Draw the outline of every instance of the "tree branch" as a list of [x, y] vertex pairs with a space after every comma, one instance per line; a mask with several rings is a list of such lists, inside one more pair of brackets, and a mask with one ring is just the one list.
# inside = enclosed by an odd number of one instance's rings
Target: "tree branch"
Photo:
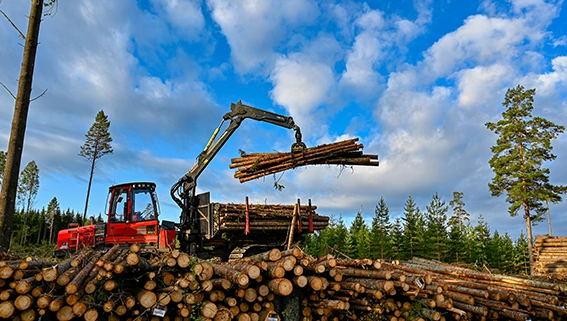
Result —
[[1, 10], [0, 9], [0, 14], [1, 12], [10, 23], [17, 31], [22, 39], [25, 39], [25, 36], [24, 35], [17, 27], [7, 15]]
[[8, 86], [6, 86], [1, 82], [0, 81], [0, 85], [2, 85], [8, 92], [13, 98], [13, 99], [17, 99], [16, 98], [12, 92], [6, 87]]
[[41, 94], [34, 98], [29, 101], [32, 102], [38, 99], [44, 95], [47, 91], [48, 89], [46, 88]]

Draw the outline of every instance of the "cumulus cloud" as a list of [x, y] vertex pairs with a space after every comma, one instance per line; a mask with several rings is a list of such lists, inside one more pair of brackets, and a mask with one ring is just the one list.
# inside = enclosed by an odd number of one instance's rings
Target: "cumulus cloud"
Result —
[[300, 54], [294, 54], [288, 57], [283, 57], [278, 60], [270, 76], [270, 80], [274, 85], [271, 95], [275, 102], [283, 106], [301, 123], [310, 123], [301, 120], [308, 116], [315, 109], [325, 102], [330, 91], [333, 87], [334, 83], [334, 77], [333, 72], [328, 65], [313, 61]]
[[236, 70], [241, 73], [247, 73], [257, 71], [268, 60], [273, 58], [274, 48], [284, 41], [290, 30], [313, 22], [319, 11], [315, 2], [308, 0], [278, 1], [274, 0], [266, 1], [254, 1], [250, 0], [229, 2], [221, 0], [207, 0], [208, 5], [212, 12], [212, 17], [221, 28], [231, 48], [231, 57]]
[[198, 39], [199, 34], [203, 29], [205, 25], [204, 17], [200, 8], [201, 1], [195, 0], [175, 0], [159, 1], [153, 0], [153, 5], [160, 9], [165, 14], [165, 20], [170, 22], [173, 27], [179, 28], [179, 32], [183, 34], [184, 38], [188, 40], [193, 40]]
[[457, 84], [459, 92], [458, 101], [459, 105], [466, 108], [479, 107], [486, 105], [488, 103], [494, 103], [492, 93], [496, 88], [497, 92], [503, 85], [508, 83], [514, 78], [515, 70], [508, 66], [497, 64], [487, 66], [479, 66], [472, 68], [462, 70], [458, 72], [458, 77]]
[[418, 16], [415, 22], [397, 16], [386, 17], [383, 11], [371, 10], [364, 5], [365, 13], [354, 21], [354, 26], [360, 30], [356, 36], [354, 43], [347, 53], [345, 70], [341, 76], [340, 83], [344, 88], [345, 92], [353, 92], [358, 96], [365, 98], [375, 96], [383, 82], [383, 77], [378, 70], [394, 55], [400, 51], [405, 51], [405, 46], [424, 31], [424, 26], [431, 20], [431, 12], [426, 5], [431, 1], [422, 1], [417, 3]]

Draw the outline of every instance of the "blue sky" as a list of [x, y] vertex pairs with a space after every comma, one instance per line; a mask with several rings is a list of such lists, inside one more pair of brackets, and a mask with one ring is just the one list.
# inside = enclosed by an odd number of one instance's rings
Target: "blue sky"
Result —
[[[494, 175], [487, 164], [497, 137], [485, 128], [485, 122], [498, 120], [503, 110], [501, 105], [506, 89], [520, 85], [537, 90], [534, 113], [561, 125], [567, 125], [567, 9], [562, 0], [460, 1], [405, 0], [397, 1], [318, 1], [304, 0], [276, 1], [167, 0], [162, 1], [61, 1], [54, 15], [45, 18], [41, 27], [33, 97], [48, 89], [45, 96], [31, 103], [22, 166], [34, 159], [40, 168], [40, 190], [35, 207], [42, 208], [55, 196], [63, 208], [83, 211], [90, 164], [77, 155], [97, 112], [102, 109], [110, 117], [114, 154], [101, 158], [96, 168], [88, 214], [104, 213], [108, 186], [126, 181], [156, 181], [164, 219], [178, 221], [179, 210], [169, 197], [170, 186], [188, 171], [232, 102], [242, 101], [246, 104], [295, 117], [308, 147], [359, 136], [367, 153], [380, 155], [380, 167], [345, 169], [325, 166], [302, 168], [242, 184], [235, 180], [229, 166], [231, 157], [237, 157], [239, 148], [248, 152], [288, 151], [293, 140], [293, 131], [249, 120], [245, 121], [198, 181], [198, 191], [211, 191], [213, 201], [242, 203], [247, 195], [253, 203], [292, 203], [298, 198], [312, 200], [321, 215], [343, 215], [348, 224], [362, 206], [364, 218], [370, 223], [379, 197], [384, 197], [393, 218], [401, 215], [408, 196], [412, 196], [423, 212], [436, 192], [448, 205], [454, 191], [464, 192], [465, 208], [475, 221], [481, 213], [492, 228], [516, 236], [525, 228], [521, 216], [510, 218], [504, 197], [491, 197], [487, 184]], [[5, 19], [0, 19], [0, 80], [15, 93], [22, 54], [21, 39]], [[567, 136], [563, 135], [553, 142], [557, 160], [549, 164], [553, 184], [567, 184]], [[0, 150], [6, 150], [14, 102], [3, 88], [0, 92]], [[0, 7], [24, 32], [30, 4], [13, 0], [2, 0]], [[567, 206], [563, 203], [550, 206], [554, 235], [567, 235]], [[548, 233], [545, 221], [534, 228], [535, 235]], [[282, 191], [274, 190], [274, 178], [286, 188]]]

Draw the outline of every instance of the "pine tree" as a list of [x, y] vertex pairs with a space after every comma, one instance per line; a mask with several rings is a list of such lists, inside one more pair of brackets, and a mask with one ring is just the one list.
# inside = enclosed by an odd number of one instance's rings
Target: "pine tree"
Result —
[[390, 223], [389, 210], [383, 197], [380, 200], [376, 207], [375, 212], [375, 216], [373, 219], [370, 234], [370, 257], [374, 259], [390, 259], [392, 256], [392, 240], [391, 236], [392, 230], [392, 224]]
[[22, 206], [24, 214], [23, 220], [22, 231], [20, 242], [20, 245], [24, 246], [29, 228], [27, 220], [32, 208], [35, 203], [35, 199], [39, 190], [39, 169], [34, 161], [30, 161], [23, 170], [20, 176], [18, 190], [18, 198], [19, 202]]
[[448, 206], [445, 205], [445, 202], [440, 199], [438, 193], [435, 193], [431, 202], [426, 208], [427, 226], [426, 237], [427, 241], [425, 242], [426, 250], [425, 257], [431, 259], [435, 259], [443, 262], [446, 258], [448, 243], [447, 227], [446, 226]]
[[110, 144], [112, 140], [109, 132], [110, 122], [105, 114], [103, 109], [96, 114], [95, 121], [85, 136], [86, 140], [85, 144], [81, 146], [79, 156], [83, 157], [90, 162], [90, 171], [89, 180], [85, 205], [85, 209], [83, 213], [83, 221], [87, 220], [86, 219], [91, 186], [95, 168], [97, 161], [102, 157], [108, 154], [112, 154], [113, 150]]
[[[532, 242], [532, 224], [541, 220], [546, 210], [544, 203], [549, 202], [556, 203], [562, 200], [560, 195], [567, 192], [567, 186], [550, 184], [549, 179], [550, 170], [542, 165], [557, 158], [552, 152], [551, 140], [564, 132], [565, 128], [543, 118], [532, 116], [535, 89], [526, 90], [520, 84], [516, 88], [507, 90], [503, 104], [505, 108], [501, 119], [497, 123], [487, 122], [485, 127], [499, 135], [495, 146], [490, 147], [494, 155], [488, 162], [495, 174], [488, 186], [493, 196], [506, 195], [506, 201], [510, 204], [509, 211], [510, 216], [515, 216], [522, 210], [526, 226], [529, 257], [529, 261], [533, 263]], [[534, 272], [532, 267], [530, 273]]]
[[424, 229], [425, 225], [423, 216], [412, 197], [410, 195], [406, 202], [402, 219], [403, 221], [403, 233], [404, 237], [402, 241], [402, 259], [410, 259], [415, 256], [421, 256], [423, 253], [424, 243]]
[[49, 203], [47, 207], [47, 219], [48, 217], [47, 224], [48, 224], [50, 233], [49, 234], [49, 238], [48, 242], [51, 243], [53, 242], [53, 231], [55, 224], [55, 216], [59, 214], [60, 212], [60, 206], [56, 197], [53, 197], [51, 201]]
[[452, 215], [448, 222], [450, 243], [449, 241], [449, 249], [451, 261], [458, 262], [463, 261], [462, 254], [466, 251], [465, 244], [464, 226], [470, 221], [470, 215], [464, 208], [465, 204], [462, 200], [464, 193], [455, 191], [453, 194], [453, 199], [449, 203], [453, 211], [453, 217]]

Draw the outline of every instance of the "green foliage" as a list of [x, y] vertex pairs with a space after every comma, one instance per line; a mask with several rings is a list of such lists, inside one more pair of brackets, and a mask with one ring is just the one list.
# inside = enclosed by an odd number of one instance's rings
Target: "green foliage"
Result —
[[480, 213], [478, 220], [478, 225], [472, 230], [474, 231], [472, 243], [474, 244], [474, 248], [471, 252], [473, 261], [479, 264], [488, 264], [487, 253], [490, 247], [491, 239], [490, 230], [488, 225], [484, 219], [483, 215]]
[[392, 243], [392, 247], [393, 259], [402, 259], [402, 248], [401, 244], [404, 239], [403, 227], [401, 218], [396, 218], [393, 223], [391, 237]]
[[18, 198], [19, 202], [23, 207], [26, 211], [29, 211], [33, 205], [39, 189], [39, 169], [35, 161], [30, 161], [22, 171], [20, 175], [18, 187]]
[[13, 241], [10, 248], [10, 252], [15, 255], [23, 258], [30, 257], [40, 258], [44, 259], [53, 257], [53, 252], [56, 248], [56, 244], [51, 244], [43, 240], [40, 244], [34, 244], [23, 246], [14, 242]]
[[532, 258], [532, 224], [542, 220], [546, 209], [545, 203], [549, 202], [556, 203], [562, 200], [560, 195], [567, 192], [567, 186], [561, 185], [554, 185], [549, 182], [550, 169], [543, 167], [544, 162], [553, 161], [556, 157], [552, 152], [551, 140], [557, 138], [559, 134], [564, 133], [565, 127], [557, 125], [546, 119], [532, 115], [535, 89], [525, 89], [519, 84], [516, 88], [507, 90], [503, 104], [505, 110], [502, 114], [502, 119], [495, 123], [487, 122], [486, 127], [498, 135], [495, 146], [490, 147], [493, 154], [489, 164], [495, 174], [488, 186], [493, 196], [506, 195], [506, 200], [510, 205], [508, 209], [510, 216], [516, 216], [522, 208], [527, 231], [529, 257]]
[[447, 220], [447, 216], [448, 206], [445, 205], [445, 202], [440, 199], [438, 193], [435, 193], [431, 202], [426, 208], [427, 210], [426, 214], [427, 222], [425, 249], [424, 257], [431, 259], [435, 259], [443, 262], [446, 258], [448, 249]]
[[425, 226], [423, 215], [415, 202], [411, 196], [409, 196], [405, 206], [402, 219], [403, 223], [403, 238], [401, 244], [401, 259], [409, 259], [423, 252], [425, 244], [425, 235], [423, 227]]
[[528, 241], [523, 231], [516, 242], [513, 261], [514, 267], [514, 271], [518, 273], [526, 274], [530, 274], [529, 252], [529, 248]]
[[86, 158], [89, 162], [96, 162], [96, 160], [105, 155], [113, 153], [113, 150], [110, 144], [112, 140], [109, 132], [110, 122], [105, 114], [103, 109], [96, 114], [95, 121], [85, 136], [86, 140], [85, 144], [81, 146], [79, 156]]
[[110, 122], [102, 109], [100, 110], [95, 117], [95, 121], [85, 136], [86, 140], [85, 144], [80, 147], [80, 152], [78, 155], [87, 159], [90, 163], [90, 173], [85, 204], [85, 208], [83, 214], [83, 221], [86, 220], [91, 186], [97, 160], [106, 155], [114, 152], [110, 144], [112, 140], [109, 132]]
[[29, 232], [30, 226], [27, 222], [28, 217], [33, 206], [39, 189], [39, 169], [34, 161], [30, 161], [20, 174], [17, 191], [18, 192], [17, 197], [20, 204], [23, 208], [23, 220], [20, 243], [22, 245], [24, 244], [24, 240]]
[[510, 203], [509, 214], [515, 217], [521, 207], [525, 209], [524, 216], [532, 221], [540, 220], [542, 215], [545, 211], [542, 201], [559, 202], [561, 198], [560, 194], [567, 192], [567, 186], [555, 186], [549, 183], [549, 169], [543, 167], [544, 162], [553, 160], [557, 157], [552, 152], [551, 140], [564, 132], [565, 128], [543, 118], [532, 116], [535, 89], [524, 90], [523, 86], [519, 85], [515, 88], [507, 90], [503, 105], [506, 109], [502, 114], [502, 119], [495, 123], [489, 122], [485, 124], [487, 128], [499, 135], [495, 146], [490, 147], [493, 155], [489, 163], [495, 174], [489, 186], [491, 192], [494, 197], [506, 193], [506, 202]]
[[392, 257], [392, 248], [393, 244], [391, 235], [392, 233], [392, 226], [389, 215], [389, 210], [383, 197], [380, 200], [376, 207], [375, 212], [375, 216], [373, 219], [370, 234], [370, 257], [373, 259], [388, 259]]
[[465, 245], [465, 235], [463, 231], [464, 226], [470, 222], [470, 215], [464, 208], [465, 204], [462, 200], [464, 193], [455, 191], [453, 194], [453, 199], [449, 203], [453, 211], [453, 216], [450, 217], [448, 222], [449, 234], [449, 253], [448, 257], [451, 262], [459, 262], [464, 259]]
[[[307, 235], [304, 250], [309, 254], [317, 257], [331, 253], [338, 257], [345, 255], [351, 258], [384, 258], [388, 260], [404, 260], [412, 257], [407, 252], [409, 245], [413, 245], [413, 256], [433, 259], [449, 263], [455, 261], [448, 231], [446, 215], [448, 208], [436, 192], [429, 204], [426, 213], [420, 213], [416, 203], [409, 197], [405, 207], [405, 215], [390, 221], [389, 210], [383, 197], [377, 205], [371, 229], [368, 228], [360, 211], [354, 218], [348, 230], [341, 215], [337, 221], [332, 215], [328, 227], [311, 235]], [[455, 192], [452, 203], [455, 214], [449, 222], [449, 227], [459, 238], [458, 248], [459, 262], [475, 266], [481, 270], [485, 267], [498, 269], [504, 273], [510, 274], [527, 273], [529, 269], [527, 250], [527, 241], [523, 233], [517, 242], [513, 242], [507, 232], [502, 236], [496, 231], [491, 236], [490, 228], [483, 215], [479, 215], [477, 226], [472, 225], [466, 212], [462, 200], [463, 193]], [[413, 235], [413, 244], [408, 242], [408, 235]]]

